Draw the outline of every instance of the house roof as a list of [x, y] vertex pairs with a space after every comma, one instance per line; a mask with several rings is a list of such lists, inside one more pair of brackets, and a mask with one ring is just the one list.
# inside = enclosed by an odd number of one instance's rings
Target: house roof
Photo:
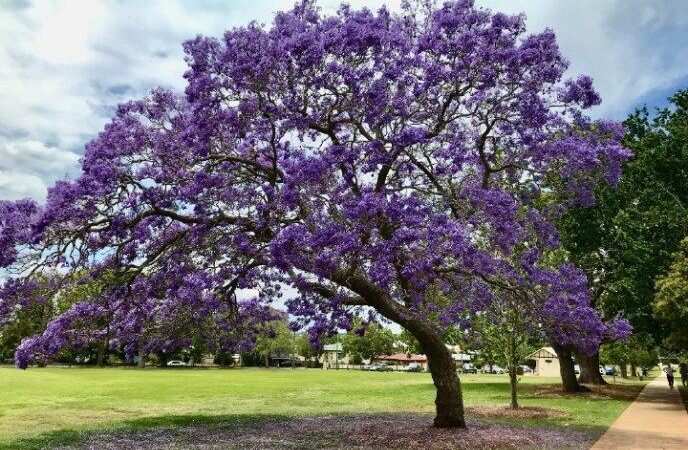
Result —
[[556, 351], [551, 347], [541, 347], [541, 348], [533, 352], [526, 357], [526, 359], [549, 358], [558, 358]]
[[343, 348], [341, 343], [336, 343], [332, 344], [327, 344], [323, 346], [323, 350], [326, 352], [340, 352], [344, 349]]
[[471, 361], [472, 358], [471, 355], [464, 353], [454, 353], [453, 352], [452, 357], [455, 361]]
[[390, 355], [384, 355], [375, 357], [374, 359], [383, 361], [406, 362], [426, 362], [427, 360], [426, 355], [411, 355], [409, 356], [403, 353], [397, 353]]

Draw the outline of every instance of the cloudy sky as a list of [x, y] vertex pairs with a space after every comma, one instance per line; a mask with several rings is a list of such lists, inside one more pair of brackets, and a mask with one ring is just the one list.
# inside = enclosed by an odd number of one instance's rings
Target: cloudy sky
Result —
[[[220, 36], [225, 29], [254, 20], [269, 24], [275, 10], [290, 8], [294, 0], [101, 0], [0, 0], [0, 199], [33, 198], [43, 200], [48, 186], [58, 178], [76, 176], [83, 145], [96, 135], [119, 102], [141, 96], [156, 85], [183, 89], [181, 42], [197, 34]], [[571, 62], [571, 74], [586, 73], [593, 76], [604, 103], [591, 113], [595, 116], [621, 119], [637, 105], [664, 105], [666, 97], [679, 87], [688, 87], [688, 9], [684, 0], [477, 0], [479, 5], [507, 12], [526, 12], [530, 31], [539, 31], [549, 26], [556, 31], [563, 52]], [[366, 5], [376, 8], [383, 3], [396, 10], [401, 0], [349, 0], [352, 6]], [[324, 10], [335, 10], [341, 0], [319, 0]]]

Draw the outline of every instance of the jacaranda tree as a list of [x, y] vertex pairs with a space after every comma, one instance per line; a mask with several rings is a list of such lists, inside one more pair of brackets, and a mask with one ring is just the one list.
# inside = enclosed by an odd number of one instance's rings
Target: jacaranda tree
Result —
[[[307, 328], [313, 339], [351, 326], [355, 313], [375, 313], [401, 325], [417, 339], [427, 355], [436, 391], [436, 427], [465, 427], [460, 384], [441, 333], [449, 327], [470, 327], [472, 315], [508, 291], [540, 301], [542, 323], [555, 341], [593, 353], [607, 334], [622, 335], [626, 327], [604, 324], [590, 307], [585, 276], [569, 264], [550, 264], [545, 256], [560, 244], [552, 221], [573, 203], [592, 204], [592, 190], [599, 182], [614, 183], [628, 154], [618, 143], [623, 129], [615, 123], [590, 121], [581, 111], [600, 102], [587, 76], [564, 81], [565, 62], [550, 30], [527, 36], [522, 15], [509, 16], [475, 8], [471, 1], [448, 2], [439, 8], [413, 2], [398, 14], [341, 8], [335, 16], [324, 16], [310, 0], [276, 16], [270, 29], [254, 23], [227, 31], [222, 39], [199, 37], [185, 43], [188, 83], [184, 96], [158, 89], [145, 99], [120, 105], [114, 118], [86, 148], [79, 179], [55, 183], [43, 207], [27, 201], [2, 204], [0, 250], [3, 265], [12, 267], [19, 280], [29, 280], [46, 267], [63, 272], [84, 271], [92, 279], [115, 270], [127, 281], [75, 306], [48, 324], [45, 334], [23, 341], [15, 357], [19, 367], [26, 367], [35, 355], [47, 357], [61, 346], [89, 340], [88, 327], [107, 316], [109, 341], [134, 354], [138, 347], [179, 339], [190, 323], [202, 328], [211, 348], [251, 339], [252, 324], [260, 322], [288, 284], [300, 294], [285, 301], [296, 328]], [[150, 326], [164, 329], [153, 344], [141, 341]], [[255, 298], [236, 295], [254, 288]]]

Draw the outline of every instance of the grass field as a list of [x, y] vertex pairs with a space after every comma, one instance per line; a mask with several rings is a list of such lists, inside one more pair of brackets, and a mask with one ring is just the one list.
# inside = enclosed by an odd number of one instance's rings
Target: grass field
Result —
[[[343, 414], [413, 412], [433, 412], [434, 389], [429, 374], [403, 373], [377, 373], [353, 371], [234, 369], [148, 369], [46, 368], [21, 371], [7, 367], [0, 369], [0, 448], [34, 448], [78, 441], [82, 436], [92, 431], [139, 429], [149, 427], [270, 418]], [[623, 410], [639, 388], [639, 384], [631, 382], [582, 396], [566, 396], [559, 393], [556, 378], [523, 377], [520, 386], [522, 405], [552, 408], [564, 413], [553, 417], [536, 420], [539, 425], [579, 428], [591, 433], [601, 433]], [[462, 375], [465, 404], [470, 408], [508, 404], [508, 381], [506, 375]], [[534, 419], [502, 419], [498, 417], [490, 420], [506, 420], [528, 427]]]

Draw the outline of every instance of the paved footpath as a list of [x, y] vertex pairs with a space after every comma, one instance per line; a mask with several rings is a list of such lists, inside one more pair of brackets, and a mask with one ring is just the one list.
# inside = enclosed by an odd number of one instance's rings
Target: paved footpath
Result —
[[[648, 384], [641, 392], [636, 399], [617, 419], [599, 440], [592, 446], [591, 450], [629, 449], [680, 449], [684, 450], [688, 449], [688, 414], [683, 406], [677, 390], [671, 391], [668, 386], [665, 376], [660, 376]], [[679, 384], [681, 377], [676, 377]]]

